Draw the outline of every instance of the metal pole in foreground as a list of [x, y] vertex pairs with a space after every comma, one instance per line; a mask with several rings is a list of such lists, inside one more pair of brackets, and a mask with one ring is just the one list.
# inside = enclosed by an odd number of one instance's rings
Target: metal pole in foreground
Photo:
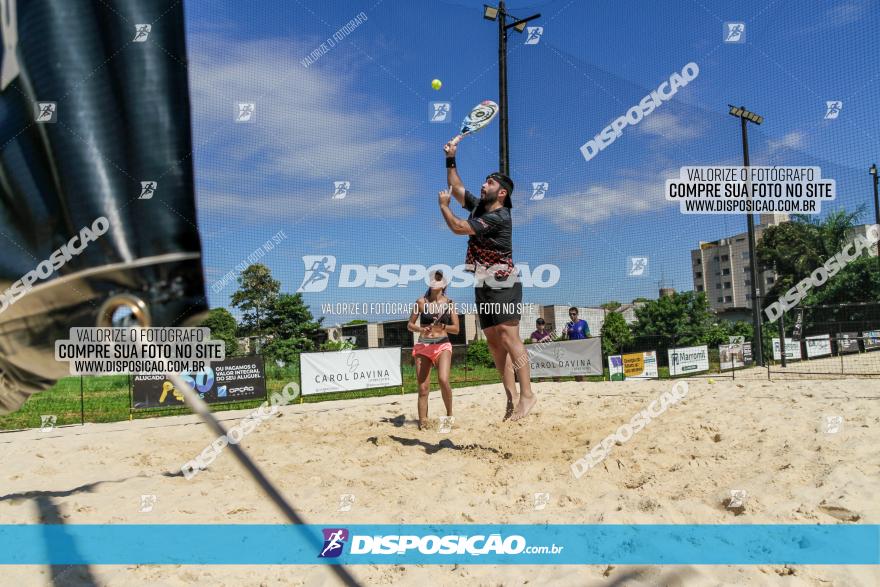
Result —
[[[756, 245], [754, 215], [750, 212], [747, 216], [747, 229], [749, 246], [750, 262], [751, 299], [753, 328], [756, 347], [753, 352], [757, 364], [764, 366], [763, 353], [763, 348], [757, 284], [757, 262], [755, 253]], [[744, 167], [750, 167], [747, 132], [747, 120], [741, 116], [741, 122], [743, 151]]]
[[[873, 163], [869, 171], [873, 178], [873, 189], [875, 213], [875, 224], [880, 225], [880, 198], [878, 198], [878, 170], [876, 164]], [[878, 269], [880, 269], [880, 242], [878, 242]]]
[[[747, 225], [749, 252], [750, 259], [749, 263], [751, 286], [751, 303], [753, 327], [753, 356], [756, 364], [764, 366], [762, 334], [760, 316], [760, 303], [757, 279], [757, 260], [755, 254], [756, 245], [754, 215], [750, 212], [747, 216]], [[748, 144], [747, 126], [748, 120], [760, 125], [763, 121], [763, 117], [747, 110], [743, 107], [737, 107], [730, 105], [730, 114], [740, 119], [742, 138], [744, 167], [750, 167]]]
[[784, 313], [778, 320], [780, 343], [781, 347], [781, 366], [786, 368], [787, 362], [785, 348], [784, 316]]
[[[526, 23], [541, 17], [540, 12], [524, 19], [519, 19], [507, 13], [504, 0], [500, 0], [497, 8], [485, 4], [483, 17], [491, 21], [498, 20], [499, 30], [499, 50], [498, 54], [499, 74], [499, 171], [508, 176], [510, 175], [509, 162], [507, 73], [507, 51], [508, 29], [512, 28], [517, 32], [522, 33], [525, 28]], [[513, 22], [507, 24], [508, 15]]]
[[500, 168], [501, 173], [509, 176], [508, 110], [507, 89], [507, 36], [505, 4], [503, 0], [499, 2], [499, 102], [500, 116], [499, 146]]
[[[250, 458], [238, 443], [228, 443], [228, 447], [239, 461], [292, 524], [301, 526], [306, 523], [268, 479], [261, 470]], [[179, 374], [170, 373], [165, 375], [183, 395], [187, 404], [193, 412], [200, 416], [210, 429], [219, 436], [226, 436], [227, 432], [223, 426], [213, 415], [206, 404], [187, 383], [183, 381]], [[358, 587], [359, 583], [354, 579], [342, 565], [329, 565], [331, 570], [344, 585]], [[312, 542], [316, 542], [313, 536], [304, 533]], [[317, 548], [321, 546], [320, 542], [316, 544]]]

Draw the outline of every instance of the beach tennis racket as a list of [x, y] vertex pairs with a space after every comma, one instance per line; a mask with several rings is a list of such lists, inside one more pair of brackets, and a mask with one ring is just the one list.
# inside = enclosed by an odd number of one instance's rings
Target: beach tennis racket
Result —
[[472, 109], [463, 121], [460, 132], [450, 142], [453, 146], [458, 144], [464, 137], [485, 128], [497, 115], [499, 108], [497, 104], [490, 100], [485, 100]]

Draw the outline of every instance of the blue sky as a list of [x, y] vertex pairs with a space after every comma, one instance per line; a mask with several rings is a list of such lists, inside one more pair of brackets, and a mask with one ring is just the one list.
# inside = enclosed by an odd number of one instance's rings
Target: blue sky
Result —
[[[554, 288], [525, 290], [524, 302], [588, 305], [656, 296], [659, 279], [681, 291], [693, 289], [688, 252], [700, 242], [745, 231], [745, 216], [685, 216], [663, 198], [663, 182], [684, 165], [740, 165], [742, 155], [737, 121], [727, 114], [727, 103], [742, 104], [766, 117], [765, 124], [749, 128], [752, 165], [817, 165], [837, 182], [838, 200], [822, 209], [869, 207], [864, 222], [873, 215], [868, 164], [880, 157], [880, 119], [876, 97], [880, 82], [880, 1], [860, 0], [803, 4], [793, 1], [561, 2], [510, 2], [507, 10], [520, 17], [540, 11], [543, 34], [538, 44], [524, 45], [527, 35], [511, 34], [508, 57], [511, 174], [515, 182], [514, 258], [518, 263], [559, 265], [562, 277]], [[243, 10], [239, 1], [186, 1], [197, 203], [211, 307], [228, 306], [233, 283], [216, 293], [209, 287], [280, 230], [289, 237], [262, 258], [288, 293], [297, 290], [304, 276], [303, 255], [334, 255], [338, 264], [463, 264], [467, 240], [446, 230], [437, 206], [437, 191], [446, 185], [441, 145], [454, 135], [465, 112], [483, 99], [497, 100], [497, 25], [481, 19], [482, 2], [372, 0], [364, 2], [260, 1]], [[700, 65], [698, 77], [588, 163], [579, 147], [690, 61]], [[498, 167], [498, 123], [462, 142], [457, 160], [465, 184], [475, 193], [486, 174]], [[425, 290], [422, 284], [390, 289], [338, 288], [335, 275], [324, 292], [303, 294], [317, 317], [322, 303], [412, 302]], [[368, 19], [308, 68], [300, 61], [361, 11]], [[723, 44], [724, 21], [745, 21], [745, 44]], [[450, 101], [453, 113], [449, 124], [429, 123], [429, 102]], [[648, 276], [637, 279], [626, 274], [629, 256], [648, 256]], [[238, 124], [233, 121], [237, 102], [256, 102], [254, 123]], [[545, 199], [530, 201], [532, 181], [550, 183]], [[346, 199], [332, 199], [334, 180], [352, 182]], [[838, 119], [825, 120], [826, 100], [843, 101]], [[473, 302], [469, 288], [449, 291], [456, 301]], [[328, 325], [362, 316], [326, 317]], [[435, 76], [445, 83], [439, 92], [429, 86]]]

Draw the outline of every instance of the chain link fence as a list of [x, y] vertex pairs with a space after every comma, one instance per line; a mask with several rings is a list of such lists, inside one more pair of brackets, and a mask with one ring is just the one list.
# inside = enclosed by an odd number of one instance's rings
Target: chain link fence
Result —
[[784, 321], [785, 343], [785, 362], [784, 366], [778, 323], [765, 330], [765, 336], [768, 340], [768, 371], [771, 377], [789, 376], [800, 377], [820, 376], [853, 377], [880, 377], [880, 338], [880, 302], [808, 306], [794, 309], [780, 319]]
[[[753, 379], [785, 376], [858, 377], [880, 377], [880, 348], [880, 302], [876, 303], [809, 307], [791, 313], [785, 319], [788, 358], [783, 368], [778, 342], [778, 324], [764, 326], [766, 368], [732, 360], [727, 343], [707, 344], [708, 369], [685, 376], [700, 378]], [[53, 388], [35, 395], [17, 412], [0, 417], [0, 430], [39, 428], [107, 422], [190, 413], [185, 406], [176, 406], [138, 410], [131, 410], [131, 380], [128, 375], [100, 377], [71, 377], [60, 380]], [[453, 345], [450, 385], [454, 388], [497, 383], [501, 381], [484, 341]], [[658, 379], [671, 379], [669, 349], [702, 346], [693, 335], [682, 332], [671, 335], [638, 336], [612, 349], [614, 354], [624, 355], [655, 351]], [[297, 401], [305, 403], [416, 393], [418, 384], [415, 363], [410, 346], [401, 349], [402, 386], [304, 396]], [[300, 383], [299, 365], [275, 366], [269, 360], [266, 365], [267, 394], [278, 393], [290, 382]], [[214, 411], [259, 407], [263, 400], [251, 400], [241, 402], [211, 405]], [[608, 355], [602, 352], [603, 375], [584, 377], [589, 382], [609, 380]], [[439, 389], [437, 368], [431, 372], [432, 390]], [[551, 381], [573, 381], [574, 377], [559, 377]], [[773, 351], [774, 337], [777, 345], [776, 359]]]

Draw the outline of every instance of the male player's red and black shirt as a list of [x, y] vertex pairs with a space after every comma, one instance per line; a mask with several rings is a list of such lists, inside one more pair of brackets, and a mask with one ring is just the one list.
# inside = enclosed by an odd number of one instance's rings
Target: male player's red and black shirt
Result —
[[512, 218], [508, 207], [502, 206], [491, 212], [486, 212], [483, 202], [469, 191], [465, 191], [464, 207], [471, 212], [467, 221], [472, 228], [475, 234], [469, 237], [465, 263], [471, 272], [480, 267], [487, 269], [493, 266], [497, 266], [494, 275], [495, 280], [505, 280], [511, 275], [515, 274], [515, 268], [512, 257]]

